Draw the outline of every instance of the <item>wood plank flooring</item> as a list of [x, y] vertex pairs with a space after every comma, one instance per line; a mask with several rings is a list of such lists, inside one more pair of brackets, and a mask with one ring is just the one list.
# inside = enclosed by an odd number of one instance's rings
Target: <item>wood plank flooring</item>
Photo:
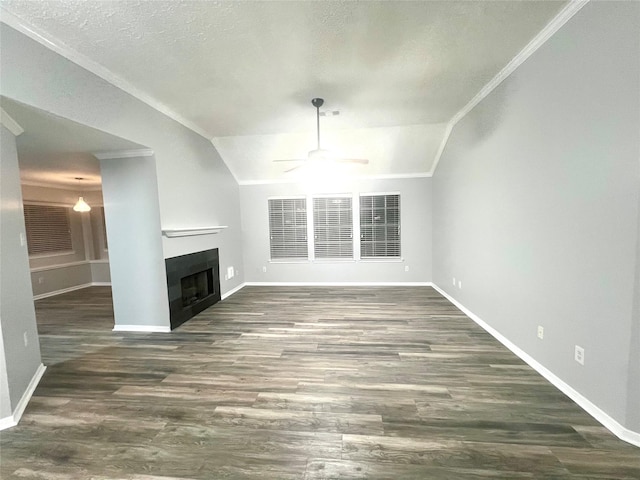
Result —
[[640, 479], [640, 450], [619, 440], [429, 287], [332, 288], [247, 287], [168, 334], [114, 333], [110, 289], [95, 287], [35, 302], [42, 352], [47, 370], [18, 427], [0, 432], [0, 476], [4, 479], [94, 479], [98, 480], [241, 479], [553, 479], [557, 480]]

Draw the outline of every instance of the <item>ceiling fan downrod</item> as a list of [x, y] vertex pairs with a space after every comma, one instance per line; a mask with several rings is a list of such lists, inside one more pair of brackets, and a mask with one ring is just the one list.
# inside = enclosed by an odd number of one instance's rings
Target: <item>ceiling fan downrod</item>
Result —
[[320, 131], [319, 116], [320, 112], [319, 111], [320, 107], [324, 104], [324, 99], [320, 98], [313, 98], [311, 102], [312, 102], [312, 105], [316, 108], [317, 118], [317, 149], [319, 152], [320, 148]]

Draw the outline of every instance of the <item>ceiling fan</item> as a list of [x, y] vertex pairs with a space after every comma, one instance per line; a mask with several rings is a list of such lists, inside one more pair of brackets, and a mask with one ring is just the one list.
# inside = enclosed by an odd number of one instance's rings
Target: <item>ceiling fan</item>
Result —
[[[302, 164], [285, 171], [285, 173], [291, 172], [302, 167], [307, 163], [312, 163], [318, 165], [323, 162], [327, 163], [331, 162], [335, 163], [368, 164], [369, 159], [345, 158], [334, 157], [329, 150], [322, 149], [320, 145], [320, 108], [324, 103], [324, 99], [320, 98], [314, 98], [310, 101], [316, 109], [317, 137], [317, 148], [308, 152], [308, 155], [306, 159], [282, 159], [272, 160], [275, 162], [284, 162], [291, 161], [306, 162]], [[335, 114], [338, 112], [333, 112], [331, 113]]]

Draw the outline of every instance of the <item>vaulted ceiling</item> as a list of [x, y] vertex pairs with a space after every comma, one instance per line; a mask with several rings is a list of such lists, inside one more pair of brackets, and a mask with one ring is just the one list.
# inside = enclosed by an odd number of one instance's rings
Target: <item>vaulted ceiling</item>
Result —
[[362, 175], [405, 175], [429, 173], [449, 120], [475, 96], [565, 5], [565, 1], [425, 1], [219, 2], [178, 0], [166, 1], [46, 1], [2, 0], [3, 22], [23, 24], [60, 46], [75, 61], [96, 71], [126, 90], [162, 110], [212, 141], [238, 181], [279, 179], [292, 164], [271, 162], [275, 159], [304, 158], [315, 145], [315, 111], [309, 100], [323, 96], [327, 110], [340, 110], [339, 116], [322, 117], [323, 146], [344, 156], [370, 159], [369, 165], [357, 167]]

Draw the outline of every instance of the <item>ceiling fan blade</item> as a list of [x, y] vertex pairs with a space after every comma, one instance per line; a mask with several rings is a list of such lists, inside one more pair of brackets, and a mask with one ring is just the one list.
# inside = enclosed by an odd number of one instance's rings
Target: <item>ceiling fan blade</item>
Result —
[[271, 161], [276, 162], [290, 162], [295, 161], [302, 162], [307, 160], [308, 159], [303, 159], [297, 158], [299, 159], [275, 159]]
[[289, 173], [294, 171], [302, 167], [302, 165], [297, 165], [299, 166], [296, 166], [285, 171], [284, 173]]
[[341, 163], [352, 163], [363, 164], [367, 164], [370, 163], [368, 159], [348, 158], [336, 158], [335, 161]]

